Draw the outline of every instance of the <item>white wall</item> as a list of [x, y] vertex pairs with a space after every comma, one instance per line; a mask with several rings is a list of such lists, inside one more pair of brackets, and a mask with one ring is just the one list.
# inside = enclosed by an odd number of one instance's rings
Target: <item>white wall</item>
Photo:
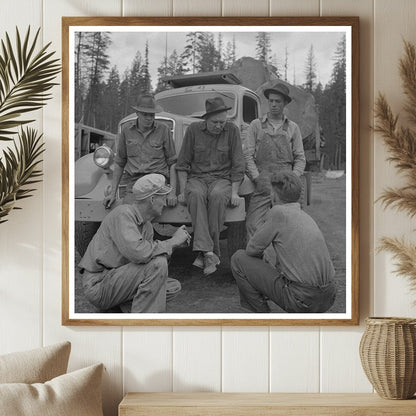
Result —
[[105, 379], [105, 415], [116, 415], [117, 404], [126, 391], [323, 392], [368, 392], [373, 390], [364, 375], [359, 361], [358, 346], [363, 330], [363, 320], [370, 315], [415, 315], [406, 281], [392, 275], [392, 259], [386, 253], [374, 254], [375, 241], [382, 235], [410, 235], [414, 226], [404, 215], [391, 211], [384, 212], [373, 202], [384, 186], [398, 184], [400, 180], [394, 169], [385, 162], [386, 154], [380, 138], [374, 137], [369, 127], [373, 122], [372, 110], [375, 96], [379, 90], [385, 92], [395, 111], [400, 110], [403, 100], [397, 68], [398, 60], [402, 53], [402, 38], [415, 42], [416, 1], [410, 0], [210, 0], [0, 0], [0, 32], [13, 32], [16, 25], [22, 29], [29, 25], [42, 28], [43, 42], [52, 41], [52, 48], [61, 53], [61, 16], [178, 16], [182, 15], [241, 16], [262, 16], [359, 15], [361, 20], [361, 56], [360, 215], [361, 221], [360, 250], [361, 284], [360, 298], [362, 325], [358, 327], [144, 327], [131, 328], [79, 327], [61, 327], [61, 96], [59, 87], [54, 89], [54, 97], [38, 115], [37, 125], [45, 134], [44, 181], [35, 196], [20, 203], [24, 210], [12, 212], [7, 223], [0, 225], [0, 354], [68, 340], [72, 341], [71, 370], [99, 361], [105, 364], [107, 371]]

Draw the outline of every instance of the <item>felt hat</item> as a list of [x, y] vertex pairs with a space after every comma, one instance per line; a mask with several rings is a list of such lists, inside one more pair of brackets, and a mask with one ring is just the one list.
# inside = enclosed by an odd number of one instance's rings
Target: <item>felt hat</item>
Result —
[[266, 98], [268, 99], [270, 93], [274, 93], [282, 95], [285, 99], [287, 103], [291, 103], [292, 99], [289, 95], [289, 88], [285, 85], [282, 83], [276, 83], [276, 84], [269, 88], [265, 89], [263, 93]]
[[233, 107], [227, 107], [221, 97], [213, 97], [215, 98], [207, 99], [205, 102], [205, 106], [206, 112], [202, 117], [204, 118], [210, 115], [211, 115], [225, 111], [229, 110]]
[[164, 175], [159, 174], [148, 174], [138, 179], [133, 186], [132, 191], [134, 195], [136, 200], [142, 200], [147, 198], [153, 195], [165, 195], [171, 192], [172, 188], [166, 184]]
[[132, 106], [132, 108], [136, 111], [146, 113], [158, 113], [163, 111], [162, 107], [156, 104], [155, 100], [153, 96], [149, 94], [145, 94], [140, 96], [139, 96], [137, 100], [136, 106]]

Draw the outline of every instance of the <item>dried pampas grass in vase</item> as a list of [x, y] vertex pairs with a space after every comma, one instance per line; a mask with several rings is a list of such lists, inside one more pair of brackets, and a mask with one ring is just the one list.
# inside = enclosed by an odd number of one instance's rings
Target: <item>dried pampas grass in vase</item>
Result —
[[[387, 160], [393, 163], [399, 172], [404, 175], [407, 182], [402, 188], [386, 188], [378, 199], [384, 208], [392, 207], [405, 212], [412, 218], [416, 215], [416, 96], [416, 45], [404, 40], [404, 57], [400, 59], [399, 66], [403, 89], [406, 96], [404, 110], [413, 128], [405, 127], [398, 124], [399, 119], [398, 115], [394, 115], [384, 95], [380, 93], [376, 101], [375, 115], [377, 122], [374, 130], [381, 135], [390, 155]], [[411, 290], [416, 290], [416, 245], [401, 238], [382, 237], [378, 251], [384, 250], [392, 252], [396, 268], [395, 273], [409, 279]]]

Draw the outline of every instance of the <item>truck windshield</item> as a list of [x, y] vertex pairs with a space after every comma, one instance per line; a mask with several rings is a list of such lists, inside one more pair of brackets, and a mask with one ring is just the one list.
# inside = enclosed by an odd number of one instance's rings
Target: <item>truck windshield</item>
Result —
[[165, 97], [157, 99], [158, 104], [162, 107], [164, 111], [185, 116], [192, 116], [197, 117], [205, 114], [205, 100], [219, 96], [223, 99], [226, 106], [231, 108], [228, 112], [229, 117], [234, 116], [236, 103], [236, 98], [234, 94], [228, 91], [224, 92], [218, 91], [192, 91], [168, 97]]

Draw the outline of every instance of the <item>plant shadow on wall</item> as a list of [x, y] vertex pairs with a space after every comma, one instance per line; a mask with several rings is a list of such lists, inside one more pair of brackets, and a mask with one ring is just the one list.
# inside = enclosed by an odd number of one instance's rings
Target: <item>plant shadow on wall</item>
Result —
[[[16, 27], [16, 39], [14, 48], [7, 32], [1, 41], [0, 54], [0, 141], [13, 141], [13, 148], [7, 147], [0, 156], [0, 224], [7, 221], [6, 216], [10, 214], [12, 209], [19, 209], [16, 205], [17, 200], [29, 197], [35, 189], [32, 185], [41, 181], [42, 171], [39, 166], [42, 161], [42, 155], [44, 148], [42, 137], [36, 130], [27, 126], [32, 120], [21, 118], [23, 114], [42, 108], [52, 96], [49, 92], [52, 87], [57, 84], [52, 82], [61, 69], [58, 59], [51, 59], [55, 52], [48, 51], [50, 42], [39, 51], [35, 51], [40, 29], [36, 33], [32, 40], [29, 26], [24, 39], [20, 35], [19, 31]], [[18, 144], [13, 139], [17, 134]]]
[[[398, 124], [399, 116], [394, 115], [386, 98], [383, 94], [379, 94], [376, 104], [376, 110], [375, 114], [377, 121], [374, 132], [380, 133], [390, 153], [388, 161], [393, 162], [398, 171], [406, 176], [407, 182], [403, 187], [386, 188], [379, 198], [385, 208], [390, 206], [405, 212], [413, 219], [416, 214], [416, 130]], [[416, 245], [407, 241], [402, 237], [382, 237], [378, 251], [385, 250], [391, 252], [396, 260], [396, 274], [407, 277], [412, 291], [416, 290]], [[405, 55], [400, 59], [399, 66], [403, 88], [406, 98], [404, 109], [412, 126], [416, 128], [416, 45], [404, 41]]]

